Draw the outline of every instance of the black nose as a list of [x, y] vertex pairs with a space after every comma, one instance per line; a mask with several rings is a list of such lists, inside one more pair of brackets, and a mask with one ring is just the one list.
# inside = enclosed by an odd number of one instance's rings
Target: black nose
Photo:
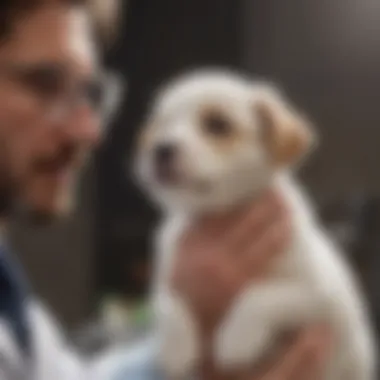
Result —
[[160, 165], [167, 165], [171, 163], [175, 158], [176, 154], [176, 150], [177, 151], [175, 146], [171, 144], [162, 144], [158, 146], [157, 146], [154, 153], [156, 163]]

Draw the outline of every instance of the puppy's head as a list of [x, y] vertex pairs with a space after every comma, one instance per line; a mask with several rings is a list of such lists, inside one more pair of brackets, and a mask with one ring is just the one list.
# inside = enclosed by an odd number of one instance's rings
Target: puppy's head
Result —
[[291, 107], [274, 87], [263, 83], [254, 83], [231, 73], [216, 71], [189, 74], [177, 80], [165, 88], [157, 98], [142, 134], [138, 148], [137, 163], [138, 179], [154, 200], [164, 207], [206, 212], [218, 211], [241, 202], [266, 187], [277, 171], [295, 164], [308, 152], [314, 139], [313, 132], [307, 121]]

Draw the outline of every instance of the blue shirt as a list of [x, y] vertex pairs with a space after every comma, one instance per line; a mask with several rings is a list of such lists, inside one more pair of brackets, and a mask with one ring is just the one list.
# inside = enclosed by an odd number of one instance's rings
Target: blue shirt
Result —
[[[27, 301], [30, 297], [25, 284], [22, 273], [16, 261], [10, 256], [6, 246], [0, 244], [0, 318], [4, 319], [8, 321], [15, 339], [19, 346], [28, 356], [34, 357], [31, 353], [31, 328], [38, 328], [36, 319], [33, 324], [29, 323], [28, 316], [32, 316], [27, 309]], [[125, 349], [112, 360], [112, 366], [103, 380], [166, 380], [159, 368], [156, 361], [158, 349], [153, 333], [150, 338], [134, 346]], [[63, 368], [73, 364], [72, 370], [74, 374], [78, 373], [75, 379], [85, 380], [93, 378], [94, 373], [92, 368], [88, 368], [85, 361], [81, 362], [80, 358], [67, 361], [72, 353], [70, 350], [61, 352], [62, 356], [58, 356], [58, 346], [50, 347], [54, 357], [50, 358], [47, 354], [43, 356], [43, 360], [54, 362], [50, 368], [57, 370], [53, 377], [57, 379], [68, 378], [60, 376]], [[45, 342], [42, 347], [48, 347]], [[87, 376], [87, 372], [93, 375]], [[42, 332], [40, 327], [37, 331]], [[20, 371], [24, 371], [21, 367]]]
[[12, 329], [15, 339], [24, 353], [28, 353], [30, 349], [30, 334], [27, 318], [26, 306], [27, 294], [26, 287], [21, 270], [16, 262], [10, 255], [6, 246], [1, 244], [0, 249], [0, 316], [8, 321]]

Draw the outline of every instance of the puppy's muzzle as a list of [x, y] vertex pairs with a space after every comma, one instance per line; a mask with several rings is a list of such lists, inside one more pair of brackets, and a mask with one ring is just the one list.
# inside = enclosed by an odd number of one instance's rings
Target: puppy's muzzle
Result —
[[175, 144], [163, 143], [158, 145], [157, 145], [153, 151], [153, 161], [155, 174], [157, 179], [161, 182], [168, 183], [172, 183], [176, 182], [178, 175], [177, 165], [178, 157], [178, 149]]
[[154, 151], [154, 159], [157, 167], [158, 166], [167, 166], [172, 164], [175, 159], [177, 154], [177, 150], [175, 145], [166, 143], [167, 144], [161, 144], [156, 147]]

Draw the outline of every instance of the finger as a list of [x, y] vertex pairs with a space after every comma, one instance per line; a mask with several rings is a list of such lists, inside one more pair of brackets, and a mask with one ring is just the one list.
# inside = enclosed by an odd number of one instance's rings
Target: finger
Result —
[[323, 373], [323, 369], [321, 365], [313, 365], [313, 364], [310, 366], [304, 366], [298, 373], [295, 378], [290, 380], [319, 380], [324, 378]]
[[251, 276], [258, 276], [267, 272], [275, 259], [286, 247], [290, 238], [291, 232], [291, 227], [289, 221], [285, 218], [277, 221], [271, 226], [257, 242], [253, 242], [252, 246], [245, 252], [246, 260], [245, 264], [247, 269]]
[[306, 380], [301, 376], [305, 375], [312, 379], [321, 367], [326, 354], [326, 350], [329, 345], [330, 336], [324, 327], [318, 327], [307, 331], [303, 332], [294, 343], [286, 354], [278, 362], [263, 378], [263, 380]]
[[274, 220], [282, 214], [283, 210], [277, 198], [279, 198], [272, 192], [268, 192], [259, 202], [249, 209], [247, 213], [227, 235], [225, 243], [226, 249], [239, 251], [245, 248], [247, 244], [262, 234]]
[[[321, 351], [323, 351], [315, 347], [315, 350], [310, 352], [310, 354], [303, 363], [299, 365], [297, 369], [295, 369], [294, 373], [286, 378], [284, 380], [319, 380], [324, 378], [324, 370], [325, 366], [323, 364], [323, 358], [326, 358], [326, 356], [322, 356]], [[281, 376], [280, 380], [283, 380]]]
[[[310, 353], [303, 362], [298, 365], [291, 374], [284, 378], [284, 380], [318, 380], [322, 379], [325, 369], [324, 363], [326, 359], [326, 356], [321, 347], [316, 347], [310, 350]], [[283, 380], [282, 376], [279, 380]]]
[[[184, 247], [189, 244], [194, 245], [194, 242], [203, 242], [218, 239], [225, 234], [228, 230], [232, 221], [236, 220], [236, 216], [239, 212], [233, 213], [235, 214], [221, 215], [208, 217], [204, 217], [195, 221], [188, 229], [184, 235], [182, 236], [181, 243]], [[240, 209], [240, 215], [242, 212]]]

